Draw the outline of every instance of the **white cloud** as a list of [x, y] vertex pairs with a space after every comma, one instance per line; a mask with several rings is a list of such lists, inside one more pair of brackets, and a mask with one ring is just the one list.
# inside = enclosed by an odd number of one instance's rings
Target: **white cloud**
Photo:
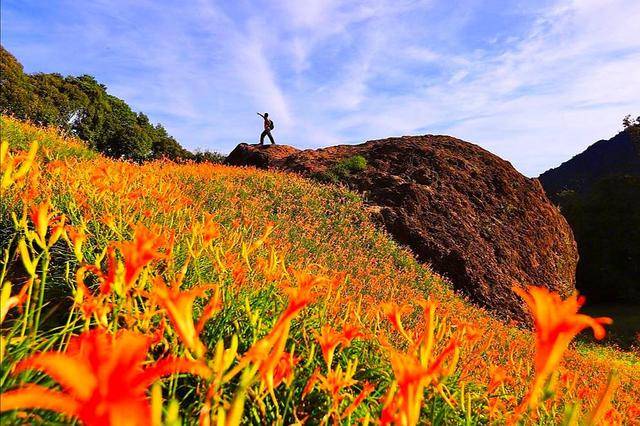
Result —
[[[475, 142], [513, 162], [524, 174], [535, 175], [564, 161], [598, 139], [613, 136], [623, 115], [640, 110], [640, 40], [634, 32], [640, 12], [640, 2], [633, 0], [593, 0], [557, 1], [532, 8], [529, 1], [501, 14], [484, 10], [496, 5], [468, 0], [452, 6], [447, 2], [408, 0], [339, 1], [335, 0], [226, 2], [207, 0], [186, 3], [150, 1], [130, 3], [104, 0], [96, 3], [52, 2], [40, 18], [22, 15], [10, 5], [3, 10], [3, 42], [33, 71], [93, 74], [119, 96], [163, 124], [186, 146], [230, 151], [237, 142], [256, 139], [262, 125], [254, 112], [268, 110], [276, 122], [276, 138], [283, 142], [308, 147], [418, 133], [445, 133]], [[513, 20], [501, 31], [502, 20]]]
[[425, 47], [412, 46], [408, 46], [404, 50], [407, 57], [421, 62], [431, 63], [442, 60], [443, 56], [429, 48]]
[[[362, 61], [355, 62], [362, 67], [357, 77], [347, 73], [341, 85], [336, 85], [329, 97], [351, 102], [359, 108], [346, 114], [333, 129], [348, 140], [354, 138], [346, 129], [356, 129], [364, 139], [427, 130], [432, 126], [438, 130], [478, 143], [510, 160], [526, 174], [535, 175], [567, 159], [598, 139], [612, 136], [617, 131], [621, 117], [640, 105], [640, 74], [633, 71], [640, 69], [640, 41], [631, 35], [630, 16], [640, 16], [639, 4], [589, 4], [578, 2], [552, 8], [539, 16], [536, 23], [524, 37], [497, 55], [491, 52], [452, 53], [453, 60], [443, 61], [445, 80], [435, 78], [423, 88], [391, 93], [377, 93], [366, 86], [373, 74], [384, 75], [403, 65], [390, 55], [390, 64], [380, 60], [370, 65]], [[418, 45], [403, 48], [413, 60], [421, 55], [426, 62], [437, 61], [437, 55], [428, 47]], [[386, 39], [375, 50], [395, 50], [397, 40]], [[344, 86], [352, 88], [345, 94]]]
[[237, 49], [233, 52], [234, 58], [233, 58], [235, 70], [243, 82], [260, 111], [269, 110], [271, 114], [277, 116], [285, 126], [290, 125], [292, 120], [286, 98], [280, 87], [272, 70], [265, 51], [265, 47], [258, 35], [252, 34], [242, 40]]

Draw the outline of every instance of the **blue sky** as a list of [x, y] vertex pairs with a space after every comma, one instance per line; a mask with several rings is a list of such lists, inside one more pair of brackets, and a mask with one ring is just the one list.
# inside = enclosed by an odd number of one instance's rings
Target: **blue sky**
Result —
[[566, 160], [599, 139], [615, 135], [625, 114], [640, 114], [640, 38], [637, 34], [640, 0], [517, 1], [416, 1], [394, 0], [345, 1], [334, 0], [238, 1], [80, 1], [2, 0], [2, 43], [23, 63], [27, 72], [52, 72], [95, 75], [110, 91], [167, 128], [185, 147], [229, 152], [239, 141], [255, 142], [262, 126], [255, 111], [269, 111], [277, 125], [274, 134], [278, 142], [308, 148], [409, 134], [448, 134], [473, 142], [507, 159], [524, 174], [533, 176]]

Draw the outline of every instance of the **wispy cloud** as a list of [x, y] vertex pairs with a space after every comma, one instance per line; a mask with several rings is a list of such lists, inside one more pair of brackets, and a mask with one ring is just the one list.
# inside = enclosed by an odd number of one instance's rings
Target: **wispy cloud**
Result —
[[2, 13], [3, 43], [24, 63], [27, 70], [97, 75], [114, 93], [163, 124], [187, 146], [228, 151], [241, 140], [254, 141], [261, 127], [254, 112], [268, 110], [277, 122], [276, 137], [281, 142], [307, 147], [417, 133], [447, 133], [479, 144], [509, 160], [525, 174], [535, 175], [577, 153], [595, 140], [615, 134], [622, 116], [640, 109], [640, 39], [634, 34], [640, 3], [634, 0], [509, 2], [455, 2], [407, 0], [339, 1], [335, 0], [226, 2], [203, 0], [192, 2], [154, 1], [46, 2], [5, 0]]

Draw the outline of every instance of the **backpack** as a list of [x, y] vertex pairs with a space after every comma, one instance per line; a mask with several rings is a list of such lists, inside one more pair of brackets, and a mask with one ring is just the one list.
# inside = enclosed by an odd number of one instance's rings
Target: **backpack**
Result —
[[273, 121], [271, 120], [269, 120], [269, 126], [270, 130], [273, 130], [275, 126], [274, 125]]

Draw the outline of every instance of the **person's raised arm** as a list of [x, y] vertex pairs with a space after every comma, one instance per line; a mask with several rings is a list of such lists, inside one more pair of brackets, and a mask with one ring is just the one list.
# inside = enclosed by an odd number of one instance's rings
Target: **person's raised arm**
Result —
[[256, 113], [263, 118], [264, 118], [264, 115], [260, 113]]

